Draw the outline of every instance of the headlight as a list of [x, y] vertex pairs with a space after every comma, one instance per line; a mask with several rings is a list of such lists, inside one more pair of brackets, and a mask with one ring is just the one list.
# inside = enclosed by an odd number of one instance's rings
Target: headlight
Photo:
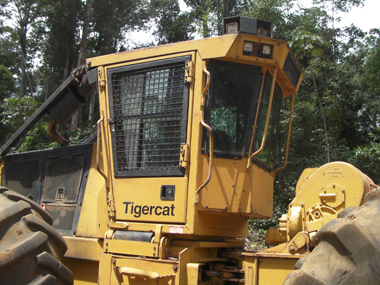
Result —
[[272, 54], [273, 46], [274, 45], [262, 44], [260, 48], [259, 55], [261, 57], [268, 58], [272, 58]]
[[243, 53], [244, 55], [248, 55], [252, 53], [254, 49], [254, 43], [249, 41], [245, 41], [244, 44], [243, 49]]
[[267, 37], [269, 33], [267, 29], [259, 28], [257, 30], [257, 35], [259, 36], [263, 36]]
[[238, 33], [238, 23], [236, 22], [232, 22], [234, 23], [230, 23], [226, 25], [226, 30], [228, 35], [229, 34]]

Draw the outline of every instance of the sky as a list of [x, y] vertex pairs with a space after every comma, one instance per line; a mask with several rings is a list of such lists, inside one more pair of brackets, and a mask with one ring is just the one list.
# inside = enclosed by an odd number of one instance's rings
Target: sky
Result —
[[[335, 27], [340, 28], [353, 24], [361, 29], [365, 32], [369, 32], [370, 29], [375, 28], [380, 28], [380, 21], [377, 17], [380, 10], [380, 0], [364, 0], [364, 7], [353, 7], [349, 13], [338, 13], [334, 16], [341, 17], [341, 21], [335, 23]], [[137, 32], [131, 33], [126, 37], [134, 41], [145, 43], [154, 41], [154, 37], [148, 31], [147, 33], [141, 32]], [[308, 7], [312, 6], [312, 0], [297, 0], [303, 6]], [[181, 10], [186, 10], [186, 6], [183, 0], [179, 0]]]
[[[380, 21], [378, 15], [380, 8], [380, 0], [364, 0], [364, 7], [353, 7], [349, 13], [340, 13], [336, 15], [341, 17], [341, 23], [336, 23], [336, 27], [342, 27], [354, 25], [360, 28], [365, 32], [369, 32], [370, 29], [375, 28], [380, 28]], [[311, 6], [313, 0], [299, 0], [299, 3], [306, 7]]]

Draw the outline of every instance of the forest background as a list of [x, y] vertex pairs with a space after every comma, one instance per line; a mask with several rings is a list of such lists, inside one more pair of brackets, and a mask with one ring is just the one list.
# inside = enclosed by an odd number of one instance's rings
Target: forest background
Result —
[[[186, 11], [181, 11], [177, 0], [0, 0], [0, 134], [1, 146], [69, 75], [74, 68], [84, 63], [85, 58], [111, 53], [132, 50], [143, 47], [218, 35], [222, 33], [222, 18], [230, 16], [241, 15], [273, 21], [274, 37], [288, 42], [305, 72], [305, 77], [295, 101], [288, 166], [285, 170], [277, 174], [274, 197], [274, 218], [269, 220], [251, 220], [252, 232], [262, 235], [269, 226], [275, 225], [281, 214], [287, 212], [287, 206], [294, 196], [297, 181], [304, 168], [320, 166], [328, 162], [337, 160], [350, 162], [368, 175], [376, 182], [380, 184], [380, 119], [379, 115], [380, 101], [380, 30], [376, 26], [367, 33], [355, 26], [337, 28], [338, 13], [348, 13], [352, 7], [362, 6], [365, 0], [314, 0], [311, 7], [301, 6], [297, 0], [183, 0], [187, 6]], [[71, 127], [61, 127], [60, 132], [74, 144], [81, 143], [95, 131], [98, 117], [97, 98], [95, 93], [90, 96], [89, 102], [71, 122]], [[24, 151], [58, 147], [48, 134], [47, 121], [41, 121], [29, 133], [18, 151]], [[154, 35], [154, 41], [142, 44], [129, 39], [129, 33], [148, 30]], [[285, 119], [281, 124], [285, 130], [287, 123]]]

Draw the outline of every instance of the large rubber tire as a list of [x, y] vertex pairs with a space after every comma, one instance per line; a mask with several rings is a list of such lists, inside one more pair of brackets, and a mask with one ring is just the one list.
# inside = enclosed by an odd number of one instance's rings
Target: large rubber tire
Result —
[[53, 221], [49, 214], [42, 209], [38, 204], [21, 195], [6, 188], [0, 186], [0, 284], [73, 284], [73, 276], [70, 270], [65, 267], [60, 261], [67, 249], [66, 243], [60, 234], [51, 226]]
[[346, 284], [380, 284], [380, 187], [366, 194], [363, 205], [359, 207], [348, 208], [344, 210], [338, 215], [337, 219], [331, 221], [321, 228], [316, 236], [316, 247], [306, 258], [300, 259], [296, 266], [299, 270], [292, 271], [283, 283], [284, 285], [297, 284]]

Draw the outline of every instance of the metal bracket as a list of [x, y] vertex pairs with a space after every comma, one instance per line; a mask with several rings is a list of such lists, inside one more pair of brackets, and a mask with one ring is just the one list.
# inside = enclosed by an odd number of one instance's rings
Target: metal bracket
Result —
[[129, 225], [128, 223], [122, 222], [109, 222], [109, 225], [108, 223], [109, 228], [115, 230], [115, 229], [119, 229], [123, 230], [128, 229]]
[[105, 71], [103, 66], [99, 66], [98, 69], [98, 83], [99, 87], [105, 87], [106, 82], [105, 77], [106, 77], [105, 75]]
[[187, 168], [190, 160], [190, 148], [188, 144], [183, 144], [181, 145], [180, 156], [180, 167], [185, 168]]
[[185, 82], [187, 83], [191, 83], [193, 81], [194, 75], [194, 63], [191, 61], [190, 61], [186, 64], [185, 75]]

